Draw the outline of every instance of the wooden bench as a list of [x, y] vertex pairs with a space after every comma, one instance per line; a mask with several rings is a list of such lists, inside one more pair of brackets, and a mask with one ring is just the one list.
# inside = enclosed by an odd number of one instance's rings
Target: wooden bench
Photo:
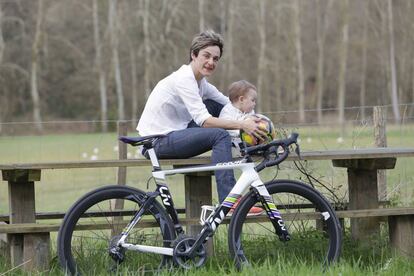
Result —
[[[302, 160], [332, 160], [334, 166], [348, 168], [348, 184], [350, 209], [375, 209], [379, 208], [377, 181], [377, 170], [394, 168], [397, 158], [414, 156], [414, 149], [384, 148], [369, 149], [322, 151], [302, 152]], [[144, 159], [139, 160], [117, 160], [26, 164], [12, 164], [0, 165], [0, 170], [2, 170], [3, 180], [8, 182], [9, 196], [9, 218], [10, 224], [36, 224], [35, 198], [34, 186], [36, 181], [40, 181], [42, 170], [57, 169], [117, 167], [121, 168], [141, 166], [150, 166], [150, 162]], [[203, 172], [185, 175], [185, 207], [187, 219], [198, 221], [201, 210], [200, 205], [211, 205], [212, 201], [211, 174]], [[37, 254], [42, 255], [35, 251], [41, 249], [45, 252], [49, 252], [49, 232], [45, 228], [44, 232], [9, 233], [10, 249], [10, 255], [13, 267], [19, 265]], [[351, 225], [353, 237], [359, 239], [366, 237], [379, 229], [379, 220], [378, 216], [359, 218], [352, 218]], [[189, 159], [171, 160], [161, 160], [161, 166], [169, 166], [198, 165], [210, 163], [210, 157], [198, 157]], [[49, 263], [45, 262], [36, 263], [30, 262], [24, 265], [24, 269], [30, 270], [47, 267]], [[200, 226], [189, 226], [190, 235], [199, 231]], [[293, 153], [288, 160], [300, 160]], [[14, 226], [1, 226], [10, 229]]]

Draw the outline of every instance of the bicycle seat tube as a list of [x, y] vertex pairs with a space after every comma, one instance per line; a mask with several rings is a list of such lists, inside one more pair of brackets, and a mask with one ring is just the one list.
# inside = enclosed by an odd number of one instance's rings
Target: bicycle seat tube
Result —
[[162, 203], [165, 208], [173, 221], [175, 230], [178, 235], [184, 233], [183, 228], [179, 222], [177, 210], [175, 208], [173, 200], [170, 192], [165, 180], [165, 175], [161, 174], [154, 173], [162, 171], [159, 161], [153, 148], [150, 148], [147, 150], [152, 164], [153, 170], [153, 176], [155, 180], [157, 188], [156, 189], [161, 198]]

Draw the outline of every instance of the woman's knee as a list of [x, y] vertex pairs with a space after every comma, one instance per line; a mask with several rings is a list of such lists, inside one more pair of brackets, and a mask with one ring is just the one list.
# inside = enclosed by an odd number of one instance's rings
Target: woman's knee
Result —
[[217, 128], [215, 132], [214, 138], [215, 136], [216, 143], [223, 143], [227, 144], [231, 146], [231, 138], [230, 134], [226, 130], [219, 128]]
[[216, 132], [216, 136], [222, 139], [231, 139], [230, 136], [229, 132], [227, 130], [220, 128], [216, 128], [215, 131]]

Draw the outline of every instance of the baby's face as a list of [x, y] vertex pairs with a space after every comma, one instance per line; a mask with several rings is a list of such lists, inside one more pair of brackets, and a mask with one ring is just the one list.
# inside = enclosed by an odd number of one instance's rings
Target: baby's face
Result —
[[250, 113], [254, 108], [256, 104], [257, 94], [257, 93], [254, 89], [250, 89], [246, 95], [240, 97], [240, 110], [245, 113]]

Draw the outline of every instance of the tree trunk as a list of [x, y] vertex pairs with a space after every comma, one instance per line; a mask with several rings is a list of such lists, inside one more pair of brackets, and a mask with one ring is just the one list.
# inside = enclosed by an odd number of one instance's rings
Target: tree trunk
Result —
[[[275, 6], [274, 19], [276, 24], [275, 29], [276, 45], [274, 45], [275, 60], [274, 61], [274, 83], [273, 87], [275, 87], [276, 92], [275, 90], [276, 95], [275, 99], [276, 103], [275, 104], [277, 112], [282, 110], [282, 98], [280, 70], [280, 51], [277, 49], [280, 49], [279, 43], [278, 36], [280, 32], [280, 9], [278, 4], [276, 1]], [[273, 109], [273, 107], [271, 111], [275, 111]]]
[[[414, 59], [411, 59], [410, 62], [411, 67], [410, 74], [411, 76], [410, 81], [411, 88], [410, 86], [411, 92], [411, 102], [414, 102]], [[414, 43], [414, 20], [410, 20], [410, 31], [411, 37], [410, 35], [411, 41], [413, 41]], [[410, 108], [409, 117], [411, 117], [414, 113], [414, 107], [412, 104]], [[412, 9], [414, 6], [414, 5], [410, 5], [410, 9], [408, 10], [412, 13], [413, 12]], [[411, 50], [412, 51], [413, 51], [412, 47]]]
[[227, 61], [226, 80], [227, 84], [230, 84], [233, 80], [234, 63], [233, 58], [233, 37], [235, 13], [236, 13], [235, 8], [235, 2], [234, 0], [230, 0], [228, 8], [228, 29], [226, 33], [226, 38], [227, 48], [226, 53]]
[[108, 20], [110, 36], [112, 52], [112, 61], [114, 73], [115, 82], [116, 86], [116, 92], [118, 103], [118, 120], [124, 120], [125, 118], [124, 97], [122, 87], [121, 71], [119, 59], [118, 46], [119, 42], [118, 37], [119, 27], [118, 29], [117, 8], [117, 0], [110, 0], [109, 7], [109, 16]]
[[151, 59], [150, 61], [151, 53], [150, 39], [149, 24], [149, 0], [144, 0], [143, 22], [144, 48], [144, 66], [145, 64], [144, 73], [144, 85], [145, 97], [147, 100], [149, 96], [151, 91], [150, 90], [150, 77]]
[[132, 126], [134, 130], [137, 125], [138, 111], [138, 97], [137, 84], [138, 86], [137, 78], [137, 74], [136, 57], [135, 50], [131, 42], [129, 48], [130, 54], [131, 71], [132, 89]]
[[360, 108], [361, 120], [365, 120], [366, 116], [365, 112], [366, 100], [366, 81], [367, 59], [367, 49], [368, 45], [367, 32], [368, 28], [367, 24], [369, 15], [369, 12], [368, 5], [364, 3], [364, 14], [362, 19], [363, 21], [363, 28], [362, 49], [362, 54], [361, 61], [362, 59], [361, 77], [360, 82], [361, 80], [360, 91]]
[[297, 84], [298, 101], [299, 107], [299, 120], [302, 124], [305, 120], [305, 108], [304, 85], [304, 78], [302, 52], [301, 38], [300, 13], [300, 5], [299, 0], [295, 0], [295, 3], [293, 4], [294, 16], [295, 40], [295, 44], [297, 64], [298, 75]]
[[36, 25], [36, 29], [34, 39], [32, 46], [31, 69], [31, 87], [30, 91], [33, 104], [33, 117], [34, 121], [37, 131], [42, 132], [43, 130], [41, 115], [40, 98], [38, 88], [38, 70], [39, 54], [41, 46], [42, 35], [43, 29], [43, 10], [44, 0], [38, 0], [37, 20]]
[[198, 4], [199, 18], [199, 28], [200, 32], [204, 31], [205, 26], [204, 11], [204, 0], [198, 0]]
[[[3, 16], [2, 7], [0, 4], [0, 66], [1, 66], [3, 62], [3, 58], [4, 54], [5, 46], [2, 29]], [[0, 111], [0, 132], [1, 134], [2, 130], [2, 120], [3, 122], [2, 116], [2, 112]], [[4, 107], [0, 106], [0, 109], [1, 110]]]
[[317, 120], [319, 125], [322, 125], [323, 115], [323, 109], [324, 75], [324, 58], [326, 29], [328, 25], [328, 12], [332, 4], [332, 0], [329, 0], [324, 10], [319, 0], [317, 0], [316, 4], [317, 10], [317, 21], [316, 26], [317, 30], [316, 31], [318, 52], [317, 71], [317, 102], [316, 106], [317, 112]]
[[226, 1], [219, 1], [220, 3], [220, 31], [221, 35], [225, 36], [226, 28], [226, 5]]
[[[225, 39], [226, 37], [226, 45], [225, 56], [228, 56], [228, 52], [227, 50], [228, 46], [228, 42], [226, 28], [227, 24], [226, 17], [227, 11], [228, 1], [219, 1], [220, 5], [220, 33]], [[223, 69], [224, 69], [224, 73], [220, 76], [219, 80], [220, 86], [223, 90], [227, 83], [227, 76], [226, 71], [227, 67], [226, 64]], [[227, 60], [227, 57], [223, 59]]]
[[94, 42], [96, 51], [95, 58], [95, 65], [98, 73], [99, 85], [100, 97], [101, 119], [101, 127], [103, 132], [107, 132], [108, 128], [107, 101], [106, 80], [105, 73], [102, 62], [102, 43], [100, 38], [99, 17], [97, 0], [93, 0], [93, 15], [94, 37]]
[[400, 123], [400, 114], [398, 100], [397, 80], [396, 73], [395, 53], [394, 46], [394, 34], [393, 19], [392, 0], [388, 0], [388, 21], [389, 43], [389, 51], [390, 65], [391, 91], [392, 107], [394, 115], [395, 122], [398, 124]]
[[259, 1], [258, 32], [259, 30], [260, 43], [259, 50], [258, 67], [257, 88], [260, 94], [259, 99], [258, 111], [261, 113], [267, 111], [267, 105], [268, 99], [267, 94], [264, 89], [264, 79], [266, 71], [266, 56], [265, 52], [266, 48], [266, 20], [265, 16], [266, 8], [266, 0]]
[[345, 135], [345, 104], [346, 82], [346, 72], [347, 62], [348, 40], [348, 10], [349, 0], [342, 0], [341, 3], [342, 8], [341, 12], [343, 20], [342, 25], [342, 39], [340, 44], [339, 57], [340, 64], [339, 65], [338, 88], [338, 115], [339, 123], [341, 127], [341, 135]]

